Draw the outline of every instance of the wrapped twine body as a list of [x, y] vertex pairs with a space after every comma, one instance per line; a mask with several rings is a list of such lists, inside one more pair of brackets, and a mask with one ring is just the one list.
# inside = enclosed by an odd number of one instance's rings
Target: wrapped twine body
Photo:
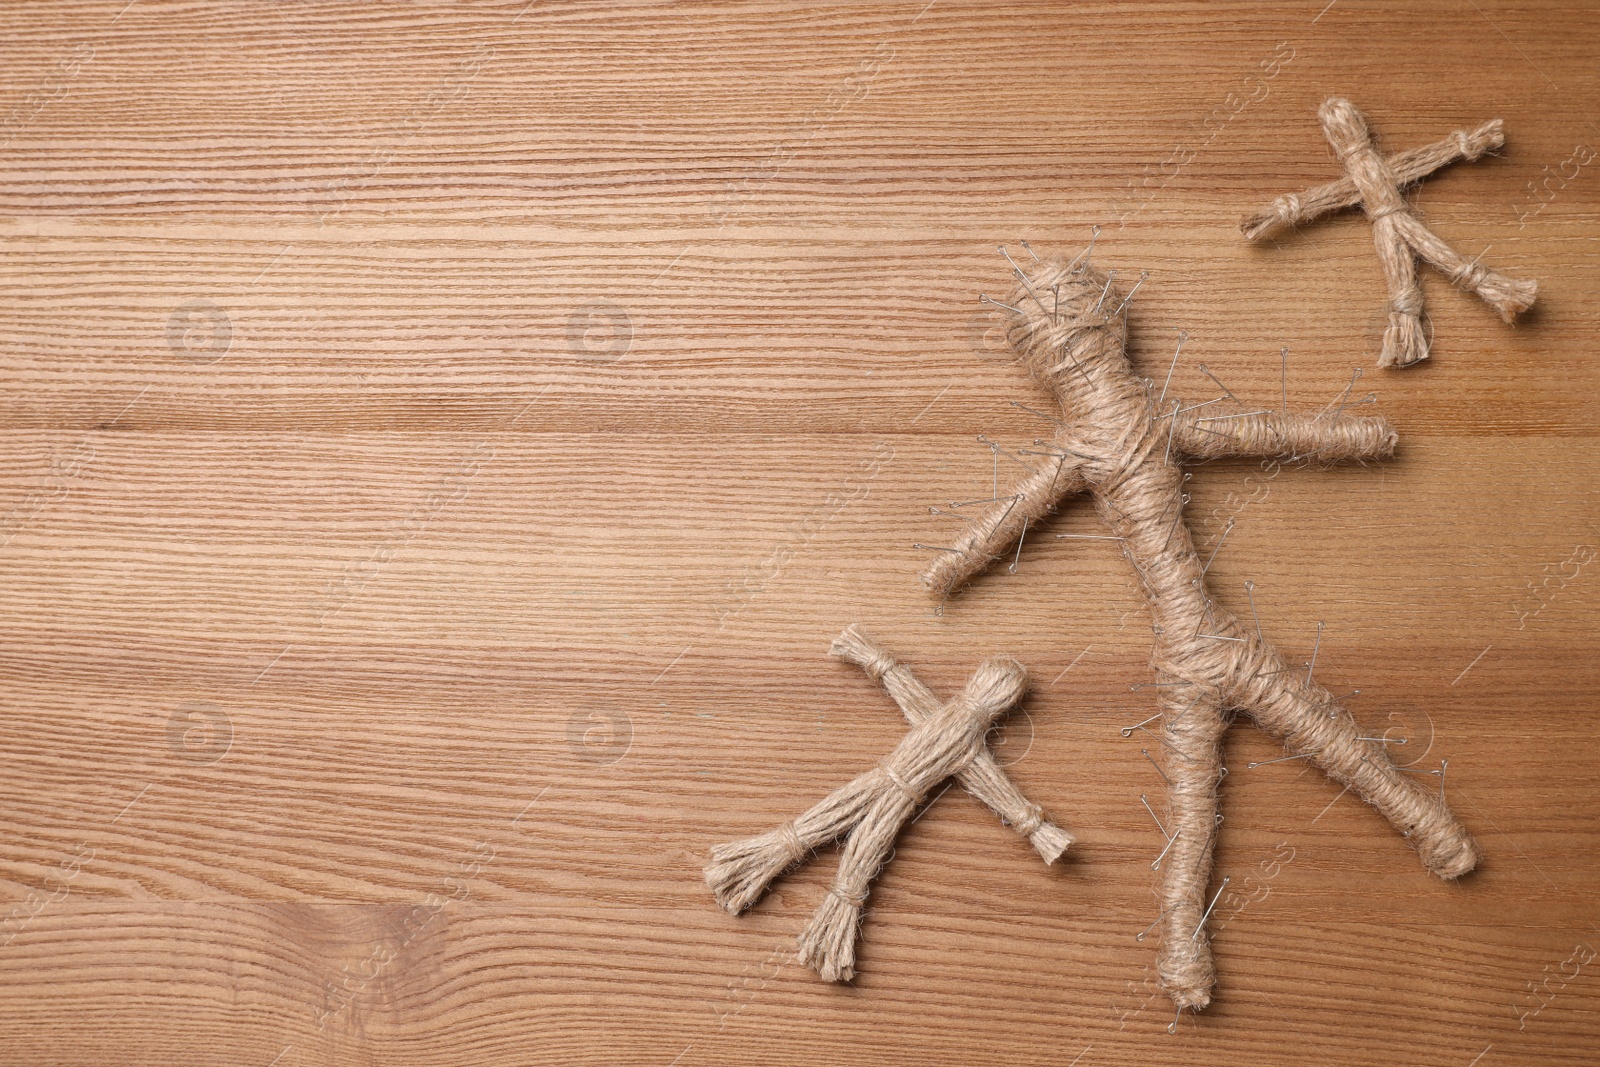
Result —
[[1086, 489], [1135, 571], [1151, 610], [1155, 640], [1153, 662], [1163, 699], [1166, 773], [1171, 782], [1172, 838], [1162, 877], [1160, 979], [1180, 1009], [1206, 1006], [1216, 979], [1203, 918], [1219, 816], [1220, 744], [1232, 711], [1243, 710], [1295, 754], [1308, 754], [1327, 774], [1361, 795], [1409, 838], [1427, 868], [1445, 879], [1460, 876], [1479, 862], [1475, 844], [1441, 799], [1394, 768], [1382, 743], [1362, 739], [1355, 721], [1328, 692], [1287, 665], [1275, 649], [1208, 596], [1204, 568], [1183, 519], [1182, 461], [1243, 453], [1313, 458], [1320, 463], [1390, 456], [1397, 436], [1385, 419], [1257, 413], [1243, 417], [1207, 415], [1211, 408], [1152, 397], [1150, 383], [1135, 375], [1125, 356], [1126, 324], [1113, 280], [1087, 266], [1053, 263], [1036, 268], [1010, 296], [1009, 341], [1035, 375], [1046, 381], [1061, 401], [1063, 427], [1052, 441], [1057, 458], [1016, 488], [1012, 500], [972, 526], [924, 572], [924, 583], [945, 597], [1012, 545], [1026, 524], [1042, 519], [1066, 496]]

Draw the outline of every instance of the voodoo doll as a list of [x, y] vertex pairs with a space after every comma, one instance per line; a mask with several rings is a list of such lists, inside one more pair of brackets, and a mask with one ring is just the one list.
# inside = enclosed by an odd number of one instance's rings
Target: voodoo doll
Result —
[[1423, 325], [1423, 294], [1417, 279], [1416, 264], [1419, 257], [1446, 275], [1456, 285], [1479, 296], [1509, 323], [1534, 304], [1538, 286], [1531, 280], [1512, 279], [1482, 265], [1477, 257], [1470, 260], [1449, 246], [1420, 221], [1406, 203], [1399, 189], [1456, 160], [1474, 160], [1505, 143], [1501, 121], [1493, 120], [1472, 131], [1459, 130], [1438, 142], [1385, 158], [1374, 147], [1364, 115], [1347, 100], [1335, 97], [1325, 101], [1318, 113], [1326, 137], [1346, 172], [1346, 178], [1275, 199], [1269, 209], [1246, 218], [1240, 225], [1247, 240], [1255, 241], [1280, 227], [1307, 222], [1333, 210], [1360, 204], [1372, 223], [1375, 246], [1390, 292], [1389, 316], [1379, 360], [1380, 366], [1407, 366], [1429, 357], [1430, 342]]
[[888, 757], [796, 818], [753, 838], [716, 847], [704, 875], [720, 905], [736, 914], [755, 902], [774, 878], [806, 858], [816, 848], [847, 836], [835, 881], [799, 941], [799, 958], [828, 980], [849, 980], [854, 975], [854, 943], [870, 883], [889, 855], [897, 834], [933, 787], [952, 776], [1032, 844], [1047, 864], [1055, 862], [1072, 842], [1071, 836], [1045, 819], [1040, 807], [1028, 801], [997, 765], [987, 747], [987, 733], [996, 720], [1022, 698], [1028, 680], [1025, 669], [1007, 656], [985, 659], [957, 699], [942, 702], [889, 653], [853, 625], [833, 641], [832, 655], [855, 664], [883, 685], [913, 726]]
[[1279, 412], [1218, 413], [1213, 400], [1186, 406], [1135, 373], [1127, 358], [1125, 304], [1113, 280], [1086, 261], [1031, 263], [1007, 302], [1009, 344], [1060, 399], [1061, 419], [1041, 468], [999, 499], [923, 572], [929, 591], [943, 598], [1009, 550], [1024, 532], [1072, 495], [1087, 491], [1137, 576], [1152, 613], [1155, 644], [1152, 660], [1164, 721], [1161, 726], [1172, 818], [1160, 894], [1158, 977], [1178, 1008], [1198, 1010], [1209, 1003], [1216, 975], [1204, 921], [1217, 830], [1221, 740], [1236, 709], [1367, 801], [1408, 838], [1427, 870], [1448, 880], [1470, 871], [1480, 862], [1477, 845], [1437, 792], [1424, 787], [1391, 763], [1382, 740], [1364, 737], [1351, 715], [1311, 677], [1310, 664], [1291, 665], [1254, 629], [1213, 600], [1183, 513], [1184, 462], [1223, 457], [1266, 456], [1317, 463], [1387, 459], [1398, 437], [1383, 417]]

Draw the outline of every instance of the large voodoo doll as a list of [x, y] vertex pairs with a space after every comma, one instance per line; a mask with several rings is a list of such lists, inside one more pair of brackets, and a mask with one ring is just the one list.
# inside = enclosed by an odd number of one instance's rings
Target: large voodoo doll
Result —
[[1221, 740], [1235, 709], [1369, 802], [1411, 841], [1425, 867], [1442, 878], [1457, 878], [1479, 863], [1477, 845], [1437, 792], [1409, 777], [1390, 761], [1383, 741], [1366, 737], [1335, 697], [1314, 682], [1307, 664], [1288, 664], [1262, 636], [1212, 599], [1183, 514], [1184, 462], [1222, 457], [1267, 456], [1318, 463], [1389, 458], [1398, 437], [1386, 418], [1345, 414], [1218, 413], [1213, 401], [1186, 406], [1134, 372], [1125, 353], [1127, 321], [1118, 287], [1084, 258], [1082, 262], [1049, 262], [1018, 272], [1020, 282], [1008, 300], [1007, 339], [1031, 370], [1059, 396], [1061, 421], [1044, 467], [1000, 499], [923, 573], [924, 584], [941, 599], [1007, 552], [1029, 524], [1037, 523], [1069, 496], [1086, 491], [1132, 565], [1151, 608], [1172, 818], [1161, 893], [1159, 977], [1179, 1009], [1205, 1007], [1216, 979], [1203, 921], [1218, 817]]

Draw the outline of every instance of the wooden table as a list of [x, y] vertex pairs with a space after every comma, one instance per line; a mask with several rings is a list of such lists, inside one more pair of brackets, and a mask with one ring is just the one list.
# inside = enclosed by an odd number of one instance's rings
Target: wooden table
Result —
[[[1599, 10], [1579, 3], [1007, 4], [696, 5], [598, 3], [241, 5], [100, 1], [9, 7], [0, 17], [1, 504], [0, 743], [0, 1062], [22, 1064], [1339, 1063], [1579, 1063], [1600, 1041], [1596, 667], [1600, 139]], [[1013, 363], [980, 294], [1010, 287], [996, 244], [1074, 254], [1099, 224], [1098, 264], [1147, 279], [1130, 308], [1135, 361], [1156, 376], [1187, 331], [1172, 389], [1200, 400], [1217, 394], [1201, 363], [1247, 405], [1312, 410], [1371, 390], [1403, 436], [1395, 462], [1327, 471], [1223, 462], [1195, 470], [1189, 521], [1207, 551], [1235, 523], [1210, 572], [1220, 599], [1243, 613], [1250, 579], [1265, 636], [1315, 672], [1418, 773], [1436, 772], [1488, 859], [1457, 886], [1434, 881], [1382, 819], [1299, 760], [1244, 723], [1230, 735], [1218, 873], [1233, 884], [1213, 920], [1221, 984], [1212, 1009], [1179, 1023], [1153, 981], [1155, 888], [1162, 782], [1131, 725], [1151, 715], [1149, 616], [1115, 544], [1052, 536], [1100, 531], [1076, 504], [938, 615], [915, 574], [956, 524], [928, 506], [987, 496], [1022, 470], [977, 437], [1014, 449], [1041, 435], [1046, 394]], [[904, 733], [894, 705], [826, 647], [857, 621], [947, 692], [987, 653], [1015, 653], [1036, 683], [996, 750], [1020, 784], [1080, 839], [1051, 869], [958, 789], [904, 832], [870, 900], [855, 984], [827, 985], [793, 961], [792, 942], [832, 876], [827, 852], [738, 920], [715, 909], [699, 873], [711, 845], [769, 827], [870, 765]], [[1374, 367], [1386, 297], [1366, 220], [1348, 213], [1251, 248], [1235, 223], [1274, 195], [1338, 176], [1314, 112], [1330, 94], [1353, 97], [1390, 151], [1502, 116], [1506, 149], [1421, 184], [1411, 196], [1443, 238], [1540, 288], [1537, 309], [1515, 328], [1429, 273], [1434, 359], [1404, 372]]]

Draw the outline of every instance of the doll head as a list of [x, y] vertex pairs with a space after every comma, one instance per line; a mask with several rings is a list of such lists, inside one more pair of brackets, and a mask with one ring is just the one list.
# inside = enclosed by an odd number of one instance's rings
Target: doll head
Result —
[[1070, 261], [1056, 259], [1030, 265], [1027, 282], [1020, 281], [1006, 300], [1011, 309], [1006, 325], [1008, 341], [1034, 374], [1043, 379], [1064, 396], [1075, 392], [1073, 378], [1080, 387], [1093, 380], [1103, 380], [1108, 372], [1128, 373], [1129, 366], [1125, 355], [1126, 321], [1121, 312], [1125, 297], [1116, 284], [1114, 272], [1109, 276], [1095, 268], [1084, 255]]

